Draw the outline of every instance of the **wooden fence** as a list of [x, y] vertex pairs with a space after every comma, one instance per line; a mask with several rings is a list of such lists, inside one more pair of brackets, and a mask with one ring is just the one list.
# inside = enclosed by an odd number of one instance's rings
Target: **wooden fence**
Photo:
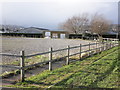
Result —
[[[39, 53], [31, 55], [25, 55], [25, 51], [21, 51], [20, 54], [21, 55], [16, 55], [1, 53], [0, 55], [4, 56], [15, 57], [19, 57], [20, 59], [20, 66], [4, 65], [0, 65], [0, 67], [2, 67], [15, 68], [20, 70], [20, 75], [21, 81], [24, 81], [25, 79], [25, 70], [26, 68], [30, 68], [34, 66], [43, 64], [44, 63], [49, 63], [48, 66], [49, 64], [49, 69], [51, 72], [52, 68], [52, 62], [57, 60], [55, 59], [53, 59], [53, 52], [64, 51], [66, 50], [66, 54], [67, 52], [66, 56], [60, 57], [62, 58], [66, 58], [66, 65], [70, 64], [69, 63], [70, 57], [75, 55], [79, 55], [80, 56], [79, 60], [81, 60], [82, 54], [83, 53], [88, 53], [88, 56], [92, 55], [96, 53], [99, 53], [105, 50], [107, 50], [118, 45], [118, 43], [114, 42], [115, 43], [111, 42], [104, 42], [100, 44], [97, 42], [95, 43], [91, 43], [84, 45], [81, 44], [77, 46], [72, 47], [68, 46], [67, 47], [67, 48], [60, 49], [56, 50], [52, 50], [54, 49], [51, 47], [48, 52]], [[45, 54], [49, 54], [49, 60], [47, 61], [41, 62], [34, 64], [25, 66], [25, 64], [24, 60], [27, 58], [33, 57], [34, 56], [43, 55]], [[79, 52], [72, 54], [70, 54], [70, 50], [73, 49], [74, 49], [77, 48], [79, 49]], [[82, 51], [83, 46], [84, 47], [88, 47], [88, 50], [86, 50]], [[91, 48], [94, 44], [95, 48]], [[91, 51], [95, 51], [94, 53]], [[98, 46], [99, 45], [101, 46]]]
[[120, 41], [118, 39], [108, 38], [103, 38], [104, 41]]

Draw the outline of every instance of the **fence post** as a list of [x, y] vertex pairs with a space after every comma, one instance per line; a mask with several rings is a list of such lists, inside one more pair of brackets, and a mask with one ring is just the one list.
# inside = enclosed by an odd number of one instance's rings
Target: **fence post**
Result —
[[107, 41], [106, 43], [106, 49], [105, 50], [109, 49], [108, 48], [107, 44], [109, 43]]
[[107, 45], [109, 51], [109, 41], [108, 43], [108, 47]]
[[111, 49], [111, 41], [109, 44], [109, 49]]
[[109, 38], [107, 38], [107, 43], [109, 40]]
[[51, 63], [52, 57], [52, 48], [53, 47], [49, 48], [50, 53], [49, 54], [49, 71], [53, 70], [52, 69], [52, 61]]
[[99, 55], [101, 51], [101, 46], [99, 42]]
[[112, 47], [112, 41], [111, 43], [111, 49]]
[[104, 51], [104, 43], [103, 41], [103, 46], [101, 47], [103, 47], [102, 51]]
[[67, 49], [67, 54], [66, 65], [69, 65], [69, 58], [70, 50], [70, 46], [68, 44]]
[[113, 45], [114, 41], [112, 44], [112, 47], [114, 47], [114, 43]]
[[104, 52], [105, 50], [105, 46], [106, 42], [104, 42]]
[[109, 50], [109, 41], [107, 44], [107, 50]]
[[90, 55], [90, 51], [91, 53], [90, 48], [90, 42], [89, 45], [89, 57]]
[[115, 48], [116, 44], [114, 41], [114, 46]]
[[113, 41], [111, 44], [111, 49], [113, 46]]
[[25, 54], [24, 51], [22, 51], [20, 52], [21, 56], [21, 61], [20, 59], [21, 63], [20, 61], [21, 73], [20, 71], [21, 75], [19, 76], [21, 76], [21, 80], [23, 83], [25, 74], [24, 67], [25, 63], [24, 65]]
[[110, 47], [109, 42], [108, 41], [108, 51]]
[[96, 54], [97, 52], [97, 41], [96, 43]]
[[109, 50], [111, 47], [111, 43], [109, 43]]
[[107, 41], [105, 45], [105, 50], [107, 50]]
[[80, 43], [80, 61], [82, 57], [81, 56], [81, 50], [82, 52], [81, 47], [82, 45]]
[[115, 44], [114, 46], [116, 46], [116, 41]]
[[112, 43], [112, 47], [115, 47], [113, 45], [113, 41]]
[[113, 44], [113, 47], [115, 47], [115, 41]]
[[110, 41], [109, 43], [109, 50], [110, 48]]
[[101, 44], [100, 52], [102, 52], [103, 46], [103, 44]]

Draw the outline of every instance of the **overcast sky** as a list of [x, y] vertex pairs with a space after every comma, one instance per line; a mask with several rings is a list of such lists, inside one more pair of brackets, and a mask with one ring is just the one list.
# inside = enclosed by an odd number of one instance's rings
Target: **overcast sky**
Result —
[[7, 24], [18, 25], [28, 27], [32, 26], [36, 27], [40, 27], [49, 29], [54, 30], [58, 29], [58, 25], [62, 22], [63, 22], [68, 18], [74, 15], [78, 15], [84, 12], [86, 12], [92, 14], [96, 12], [101, 13], [99, 14], [104, 14], [106, 18], [107, 18], [113, 21], [113, 23], [117, 23], [118, 21], [118, 0], [114, 0], [110, 1], [106, 0], [106, 2], [102, 0], [97, 1], [99, 2], [94, 1], [88, 2], [86, 0], [83, 2], [84, 1], [72, 0], [58, 0], [40, 1], [42, 0], [35, 2], [35, 0], [34, 1], [30, 1], [22, 2], [24, 1], [16, 2], [15, 1], [9, 2], [1, 2], [0, 5], [0, 24]]

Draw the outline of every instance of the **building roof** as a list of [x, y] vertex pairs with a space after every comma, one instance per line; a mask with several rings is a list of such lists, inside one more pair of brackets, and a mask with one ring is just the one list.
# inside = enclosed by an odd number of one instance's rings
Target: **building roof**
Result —
[[104, 34], [111, 35], [116, 35], [117, 33], [118, 32], [109, 31]]
[[48, 32], [59, 33], [67, 33], [67, 31], [55, 31], [51, 30]]
[[26, 28], [16, 32], [17, 33], [29, 33], [33, 34], [34, 33], [39, 33], [37, 34], [42, 33], [45, 31], [50, 31], [47, 29], [40, 28], [32, 27], [28, 27], [30, 28]]

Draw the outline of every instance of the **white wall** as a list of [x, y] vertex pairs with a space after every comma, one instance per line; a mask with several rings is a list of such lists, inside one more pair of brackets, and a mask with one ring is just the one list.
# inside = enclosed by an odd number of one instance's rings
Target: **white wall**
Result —
[[65, 39], [65, 34], [60, 34], [60, 38], [62, 39]]

